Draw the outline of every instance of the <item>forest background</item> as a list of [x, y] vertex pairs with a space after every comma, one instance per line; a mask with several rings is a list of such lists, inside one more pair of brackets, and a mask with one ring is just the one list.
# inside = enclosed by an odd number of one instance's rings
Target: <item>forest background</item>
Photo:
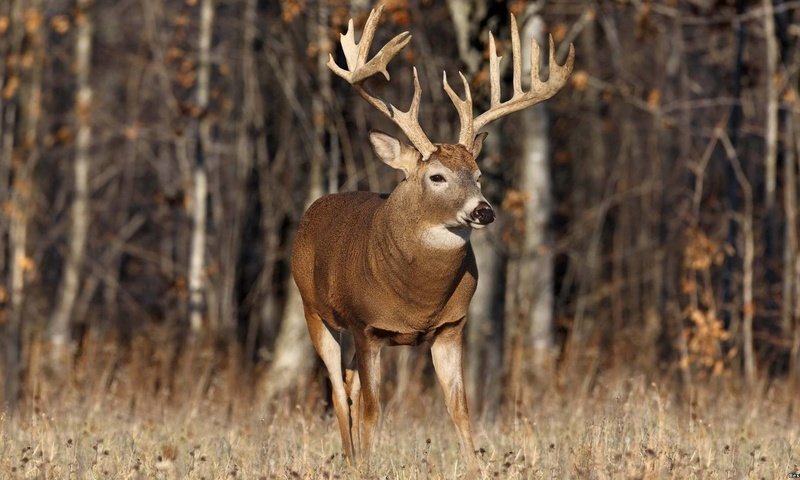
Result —
[[[325, 66], [330, 53], [341, 60], [338, 37], [352, 16], [359, 31], [373, 5], [367, 0], [6, 0], [0, 4], [0, 249], [0, 401], [9, 419], [59, 405], [123, 405], [131, 415], [148, 402], [180, 409], [190, 402], [194, 411], [269, 411], [288, 405], [325, 415], [326, 377], [309, 342], [288, 260], [294, 233], [306, 205], [323, 194], [351, 190], [391, 191], [399, 177], [375, 159], [366, 136], [371, 128], [400, 134]], [[410, 102], [412, 64], [418, 68], [423, 89], [421, 123], [432, 139], [456, 141], [457, 115], [441, 87], [441, 71], [467, 75], [479, 110], [489, 103], [488, 34], [493, 31], [501, 54], [510, 53], [509, 11], [519, 17], [524, 44], [532, 36], [546, 49], [546, 35], [552, 33], [560, 63], [572, 42], [576, 49], [575, 69], [567, 86], [551, 100], [492, 125], [481, 159], [484, 191], [498, 213], [498, 222], [472, 236], [481, 279], [469, 313], [466, 368], [471, 408], [482, 418], [501, 418], [552, 396], [584, 399], [620, 388], [637, 399], [652, 385], [681, 412], [724, 398], [780, 399], [787, 425], [795, 419], [800, 365], [800, 261], [797, 206], [800, 159], [800, 2], [789, 0], [536, 1], [524, 0], [387, 0], [376, 46], [407, 29], [414, 38], [391, 67], [392, 82], [369, 81], [372, 89], [399, 106]], [[425, 349], [397, 348], [385, 353], [385, 390], [393, 400], [433, 389], [432, 367]], [[509, 91], [511, 68], [503, 64], [504, 91]]]

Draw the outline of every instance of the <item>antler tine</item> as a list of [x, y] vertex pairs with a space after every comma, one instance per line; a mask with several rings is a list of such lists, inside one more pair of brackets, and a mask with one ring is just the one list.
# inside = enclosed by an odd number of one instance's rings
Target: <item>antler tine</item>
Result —
[[327, 66], [336, 74], [349, 82], [367, 102], [392, 120], [404, 133], [418, 151], [422, 154], [423, 160], [427, 160], [436, 149], [419, 124], [418, 115], [421, 98], [421, 90], [416, 69], [413, 70], [415, 91], [409, 111], [404, 112], [374, 96], [363, 87], [362, 82], [377, 73], [382, 73], [387, 81], [391, 79], [387, 69], [388, 63], [411, 41], [410, 32], [404, 32], [396, 36], [383, 46], [375, 56], [368, 60], [370, 47], [384, 6], [372, 10], [365, 25], [360, 41], [356, 43], [352, 18], [348, 24], [348, 30], [340, 39], [347, 63], [348, 70], [338, 67], [331, 53]]
[[513, 69], [513, 96], [517, 96], [523, 94], [521, 83], [521, 59], [520, 38], [518, 30], [518, 26], [514, 15], [512, 13], [511, 16], [512, 51]]
[[393, 105], [389, 105], [390, 115], [396, 125], [398, 125], [407, 137], [422, 155], [423, 160], [427, 160], [436, 148], [428, 138], [422, 129], [418, 119], [419, 108], [421, 99], [421, 90], [416, 67], [413, 67], [414, 93], [411, 104], [408, 110], [404, 112], [398, 109]]
[[535, 37], [531, 37], [530, 54], [530, 60], [531, 64], [530, 75], [530, 83], [531, 87], [537, 84], [540, 80], [540, 48], [537, 41]]
[[[568, 56], [564, 65], [559, 65], [555, 58], [555, 50], [552, 34], [549, 39], [550, 46], [549, 59], [549, 79], [543, 82], [539, 78], [540, 50], [535, 40], [531, 40], [531, 83], [529, 92], [523, 92], [521, 84], [521, 59], [519, 33], [515, 17], [511, 13], [513, 69], [513, 85], [514, 91], [511, 99], [504, 102], [500, 102], [500, 90], [498, 58], [496, 54], [494, 38], [490, 34], [490, 68], [491, 100], [490, 109], [480, 115], [473, 120], [472, 131], [476, 133], [489, 123], [509, 114], [534, 105], [550, 98], [564, 86], [574, 66], [574, 46], [570, 44]], [[468, 139], [468, 143], [460, 142], [469, 148], [473, 139]]]
[[465, 96], [463, 100], [453, 91], [447, 80], [446, 70], [443, 74], [443, 85], [445, 91], [453, 103], [459, 115], [461, 127], [459, 137], [459, 143], [466, 146], [472, 142], [474, 137], [472, 121], [472, 110], [473, 106], [471, 93], [469, 84], [462, 72], [458, 71], [464, 86]]
[[560, 85], [559, 89], [566, 83], [574, 67], [574, 61], [575, 53], [574, 46], [571, 42], [569, 49], [567, 58], [563, 66], [558, 65], [555, 56], [556, 50], [554, 46], [554, 41], [551, 34], [549, 37], [550, 46], [549, 59], [549, 77], [547, 83], [554, 82]]
[[384, 7], [383, 5], [379, 5], [376, 9], [372, 9], [363, 30], [358, 50], [358, 66], [362, 66], [366, 63], [370, 47], [372, 43], [376, 29]]
[[499, 62], [502, 57], [497, 56], [495, 41], [492, 33], [490, 31], [489, 36], [490, 60], [490, 93], [491, 107], [493, 108], [499, 105], [501, 96], [500, 87], [500, 83]]

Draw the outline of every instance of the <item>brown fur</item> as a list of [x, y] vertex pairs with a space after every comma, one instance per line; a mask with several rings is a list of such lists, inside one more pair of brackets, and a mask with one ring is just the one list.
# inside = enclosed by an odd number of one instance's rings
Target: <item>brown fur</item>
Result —
[[[347, 457], [352, 459], [358, 450], [366, 459], [380, 412], [378, 396], [380, 377], [379, 353], [381, 346], [431, 343], [434, 362], [450, 413], [457, 428], [467, 462], [473, 471], [478, 468], [471, 436], [462, 372], [463, 330], [469, 303], [476, 289], [477, 269], [469, 241], [459, 248], [439, 249], [426, 244], [421, 237], [426, 228], [448, 222], [467, 199], [481, 194], [476, 181], [478, 167], [471, 152], [459, 145], [438, 145], [429, 161], [407, 166], [408, 176], [389, 196], [366, 192], [339, 193], [322, 197], [309, 207], [298, 228], [292, 256], [293, 274], [302, 297], [311, 338], [328, 369], [332, 384], [334, 405]], [[341, 364], [340, 332], [349, 332], [354, 337], [358, 371], [349, 375], [345, 386]], [[444, 194], [433, 191], [427, 178], [429, 171], [443, 166], [448, 169], [449, 184]], [[348, 396], [354, 405], [348, 409]]]

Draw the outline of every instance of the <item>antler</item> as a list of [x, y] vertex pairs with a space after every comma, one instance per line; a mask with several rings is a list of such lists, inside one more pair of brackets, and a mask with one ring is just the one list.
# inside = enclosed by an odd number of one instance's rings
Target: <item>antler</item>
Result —
[[475, 134], [489, 123], [509, 114], [523, 109], [550, 98], [564, 86], [573, 68], [574, 60], [574, 47], [571, 43], [567, 59], [563, 66], [556, 64], [554, 42], [551, 34], [549, 38], [549, 79], [544, 82], [539, 79], [540, 50], [535, 39], [531, 39], [531, 57], [530, 88], [529, 92], [523, 92], [521, 84], [521, 58], [519, 33], [515, 17], [511, 13], [513, 73], [513, 94], [511, 99], [501, 103], [499, 64], [494, 38], [490, 32], [490, 83], [491, 87], [490, 108], [473, 120], [472, 113], [472, 100], [469, 85], [464, 76], [459, 72], [464, 84], [465, 96], [463, 100], [454, 92], [448, 83], [446, 73], [443, 78], [444, 88], [459, 113], [461, 128], [458, 142], [471, 150]]
[[436, 149], [419, 124], [418, 115], [421, 96], [421, 90], [416, 69], [413, 69], [414, 93], [410, 109], [404, 112], [369, 93], [362, 85], [363, 81], [378, 73], [382, 73], [387, 81], [391, 79], [387, 69], [388, 64], [409, 42], [412, 34], [404, 32], [394, 37], [371, 59], [367, 60], [371, 44], [383, 9], [382, 5], [370, 13], [360, 40], [356, 44], [353, 21], [349, 20], [347, 33], [341, 36], [341, 43], [345, 56], [348, 69], [343, 69], [336, 64], [331, 53], [327, 66], [335, 73], [350, 83], [367, 102], [387, 116], [401, 129], [415, 147], [422, 155], [423, 160], [427, 160]]

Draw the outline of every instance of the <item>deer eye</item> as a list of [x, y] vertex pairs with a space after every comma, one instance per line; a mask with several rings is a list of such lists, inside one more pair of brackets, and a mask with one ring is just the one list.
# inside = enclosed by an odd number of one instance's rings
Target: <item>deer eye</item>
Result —
[[432, 182], [437, 183], [442, 183], [446, 181], [444, 177], [445, 176], [443, 176], [439, 174], [436, 174], [429, 177]]

